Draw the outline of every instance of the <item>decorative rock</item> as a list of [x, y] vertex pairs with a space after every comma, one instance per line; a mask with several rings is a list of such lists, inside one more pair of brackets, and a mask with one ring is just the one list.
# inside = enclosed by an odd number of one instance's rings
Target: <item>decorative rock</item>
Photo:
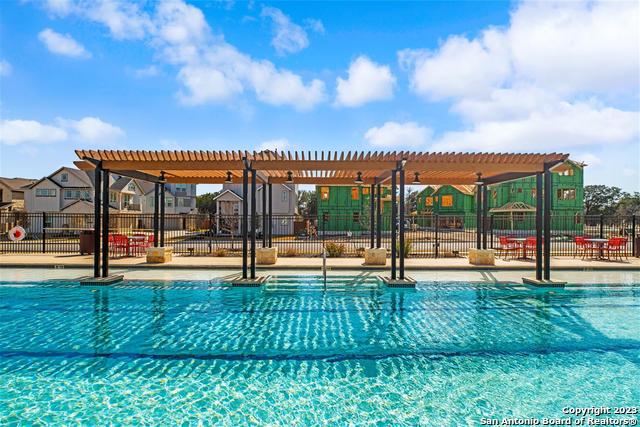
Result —
[[473, 265], [487, 265], [491, 266], [495, 265], [495, 251], [491, 249], [477, 249], [473, 248], [469, 250], [468, 257], [469, 263]]
[[147, 248], [147, 258], [146, 256], [147, 263], [164, 263], [172, 261], [173, 247], [153, 247]]
[[277, 263], [278, 247], [273, 247], [271, 248], [256, 248], [256, 264], [261, 265], [273, 265]]
[[386, 265], [386, 260], [387, 250], [384, 248], [366, 248], [365, 251], [365, 265]]

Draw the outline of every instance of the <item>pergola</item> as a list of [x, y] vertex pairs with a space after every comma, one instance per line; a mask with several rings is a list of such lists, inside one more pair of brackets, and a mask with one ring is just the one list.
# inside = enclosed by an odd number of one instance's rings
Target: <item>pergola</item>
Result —
[[[110, 173], [155, 182], [154, 236], [156, 245], [164, 246], [164, 183], [221, 183], [243, 181], [242, 235], [243, 239], [243, 278], [255, 278], [256, 186], [258, 179], [267, 191], [262, 191], [263, 205], [268, 207], [268, 216], [271, 217], [271, 184], [286, 183], [328, 185], [368, 185], [374, 197], [370, 197], [371, 247], [381, 247], [381, 185], [391, 185], [391, 278], [404, 280], [404, 193], [407, 174], [412, 184], [431, 185], [477, 185], [477, 249], [487, 248], [487, 228], [484, 220], [487, 214], [487, 186], [493, 184], [529, 176], [537, 176], [536, 235], [537, 240], [536, 279], [550, 279], [550, 244], [551, 170], [560, 167], [568, 158], [568, 154], [512, 153], [459, 153], [401, 152], [270, 151], [193, 151], [75, 150], [80, 160], [74, 163], [82, 170], [95, 170], [95, 227], [96, 241], [94, 263], [94, 276], [100, 275], [100, 231], [102, 236], [102, 277], [108, 276], [108, 178]], [[271, 221], [267, 224], [267, 215], [263, 215], [263, 244], [271, 245]], [[248, 200], [247, 195], [251, 198], [251, 214], [249, 223]], [[251, 262], [249, 267], [249, 244]]]

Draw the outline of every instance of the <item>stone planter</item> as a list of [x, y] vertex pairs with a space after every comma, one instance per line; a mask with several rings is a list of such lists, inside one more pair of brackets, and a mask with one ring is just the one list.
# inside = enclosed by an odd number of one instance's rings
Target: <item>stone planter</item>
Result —
[[164, 263], [172, 261], [173, 247], [151, 247], [147, 249], [147, 258], [146, 256], [147, 263]]
[[387, 250], [384, 248], [367, 248], [364, 255], [365, 257], [365, 265], [386, 265], [386, 260]]
[[469, 250], [468, 257], [469, 263], [473, 265], [487, 266], [491, 266], [495, 265], [495, 251], [492, 249], [477, 249], [473, 248]]
[[256, 248], [256, 265], [272, 265], [276, 264], [277, 260], [278, 252], [277, 247], [270, 248]]

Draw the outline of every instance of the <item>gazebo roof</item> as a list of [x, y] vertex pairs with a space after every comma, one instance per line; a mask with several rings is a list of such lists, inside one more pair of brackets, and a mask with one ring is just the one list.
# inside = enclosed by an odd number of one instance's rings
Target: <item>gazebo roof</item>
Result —
[[500, 207], [490, 209], [490, 213], [499, 213], [522, 212], [535, 212], [536, 208], [528, 204], [521, 202], [515, 201], [517, 202], [509, 202], [504, 205]]
[[267, 150], [263, 151], [149, 151], [127, 150], [75, 150], [81, 161], [75, 162], [80, 169], [89, 170], [101, 162], [103, 168], [119, 174], [155, 181], [162, 175], [168, 183], [223, 183], [229, 171], [237, 183], [244, 168], [250, 167], [256, 170], [260, 180], [272, 183], [284, 183], [287, 179], [287, 173], [291, 171], [295, 184], [307, 184], [352, 185], [359, 171], [364, 184], [383, 183], [390, 178], [392, 170], [403, 164], [407, 182], [413, 181], [415, 172], [419, 173], [421, 184], [446, 184], [471, 185], [478, 180], [477, 174], [481, 174], [483, 181], [489, 184], [531, 175], [544, 170], [545, 166], [552, 167], [564, 163], [568, 158], [567, 154], [552, 153], [548, 154], [530, 153], [442, 153], [420, 152], [368, 152], [304, 151], [284, 152]]

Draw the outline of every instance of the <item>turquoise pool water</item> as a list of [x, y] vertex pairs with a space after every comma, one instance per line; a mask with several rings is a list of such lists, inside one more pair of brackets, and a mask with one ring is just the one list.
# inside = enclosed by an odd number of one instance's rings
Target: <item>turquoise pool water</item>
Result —
[[479, 425], [482, 418], [563, 417], [562, 407], [636, 406], [640, 404], [640, 285], [613, 286], [591, 285], [551, 291], [506, 284], [420, 283], [416, 290], [392, 290], [379, 286], [374, 279], [331, 277], [326, 291], [317, 277], [277, 277], [263, 289], [232, 289], [213, 282], [153, 282], [133, 281], [111, 287], [84, 287], [65, 281], [0, 283], [0, 423], [85, 424], [174, 424], [178, 422], [229, 425], [265, 424], [278, 425], [390, 425]]

